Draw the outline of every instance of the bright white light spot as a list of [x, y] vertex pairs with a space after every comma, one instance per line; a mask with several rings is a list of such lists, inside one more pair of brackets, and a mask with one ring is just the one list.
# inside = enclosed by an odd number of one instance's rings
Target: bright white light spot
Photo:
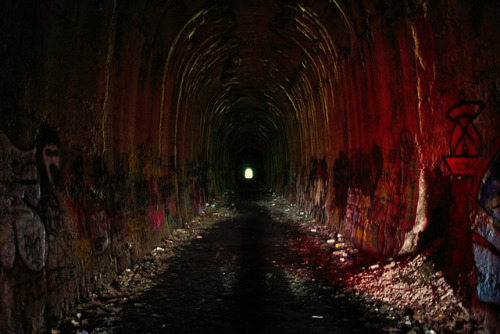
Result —
[[251, 168], [247, 168], [245, 171], [245, 179], [252, 179], [253, 177], [253, 170]]

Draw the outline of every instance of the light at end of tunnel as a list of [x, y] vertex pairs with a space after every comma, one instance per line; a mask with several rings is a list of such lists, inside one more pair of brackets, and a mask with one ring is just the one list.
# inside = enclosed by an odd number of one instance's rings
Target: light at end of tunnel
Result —
[[252, 179], [253, 177], [253, 170], [250, 168], [246, 168], [244, 176], [245, 176], [245, 179]]

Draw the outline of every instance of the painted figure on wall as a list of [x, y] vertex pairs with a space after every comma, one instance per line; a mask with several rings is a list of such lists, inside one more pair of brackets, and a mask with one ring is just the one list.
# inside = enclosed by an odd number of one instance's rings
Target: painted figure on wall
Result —
[[0, 240], [0, 258], [3, 268], [9, 269], [13, 267], [17, 248], [17, 253], [27, 268], [35, 272], [42, 270], [46, 264], [47, 256], [46, 230], [42, 220], [36, 210], [39, 204], [41, 196], [40, 182], [40, 174], [36, 162], [36, 148], [23, 150], [13, 145], [6, 135], [0, 130], [0, 228], [2, 232]]
[[467, 100], [464, 92], [460, 92], [458, 97], [459, 102], [448, 109], [446, 115], [454, 124], [450, 137], [449, 143], [450, 151], [450, 155], [444, 158], [452, 174], [457, 175], [474, 175], [479, 168], [480, 160], [478, 157], [480, 144], [479, 136], [473, 122], [485, 107], [485, 103], [481, 101], [471, 101]]

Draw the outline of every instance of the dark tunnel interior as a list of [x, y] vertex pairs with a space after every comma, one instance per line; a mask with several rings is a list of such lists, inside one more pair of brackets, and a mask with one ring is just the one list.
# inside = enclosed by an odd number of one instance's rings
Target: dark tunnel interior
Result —
[[[442, 265], [448, 281], [464, 295], [464, 304], [483, 321], [498, 317], [500, 301], [500, 171], [500, 38], [498, 1], [446, 0], [381, 1], [377, 0], [244, 0], [44, 1], [2, 1], [0, 11], [0, 326], [14, 326], [20, 318], [37, 325], [70, 309], [74, 300], [92, 291], [138, 261], [154, 244], [194, 221], [209, 206], [228, 193], [263, 191], [285, 198], [331, 230], [339, 232], [363, 252], [386, 258], [414, 254], [438, 245], [445, 259]], [[253, 178], [245, 179], [245, 168], [252, 168]]]

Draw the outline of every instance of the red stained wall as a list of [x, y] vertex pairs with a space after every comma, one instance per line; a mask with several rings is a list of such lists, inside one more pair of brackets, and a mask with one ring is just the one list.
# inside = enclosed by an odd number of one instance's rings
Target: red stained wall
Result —
[[[489, 1], [481, 4], [460, 1], [419, 5], [414, 8], [395, 5], [391, 8], [373, 7], [373, 11], [385, 14], [371, 16], [367, 31], [353, 42], [347, 56], [340, 60], [335, 100], [340, 102], [331, 111], [330, 119], [337, 119], [345, 129], [345, 139], [337, 140], [339, 132], [330, 132], [331, 151], [325, 154], [334, 156], [325, 163], [331, 177], [323, 179], [323, 186], [314, 188], [316, 193], [325, 192], [326, 221], [332, 228], [340, 230], [365, 251], [384, 257], [430, 249], [437, 252], [440, 264], [448, 279], [463, 295], [468, 305], [477, 304], [499, 303], [500, 299], [495, 292], [500, 286], [498, 237], [493, 237], [479, 245], [473, 233], [498, 235], [500, 223], [493, 213], [484, 213], [484, 205], [492, 207], [495, 196], [490, 194], [489, 204], [481, 204], [477, 185], [499, 171], [489, 166], [498, 149], [500, 117], [498, 75], [500, 60], [498, 45], [500, 34], [495, 27], [495, 15], [500, 13], [499, 5]], [[478, 216], [489, 217], [484, 228], [477, 232]], [[316, 197], [314, 193], [303, 195], [305, 203], [312, 203]], [[311, 164], [304, 167], [306, 171], [316, 168]]]

